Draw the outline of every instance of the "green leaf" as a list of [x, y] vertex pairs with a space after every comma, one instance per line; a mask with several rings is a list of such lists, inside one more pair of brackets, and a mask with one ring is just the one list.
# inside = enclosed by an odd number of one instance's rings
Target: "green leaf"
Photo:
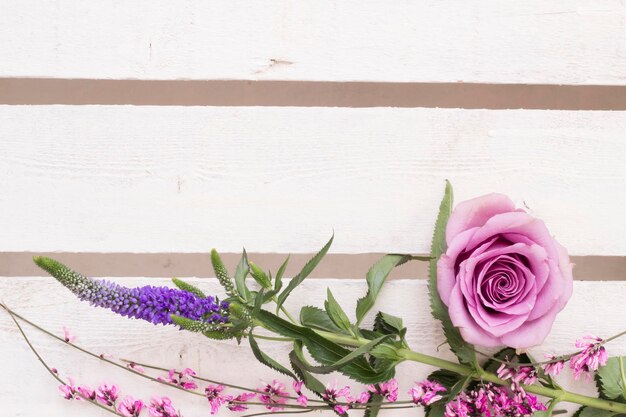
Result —
[[[338, 360], [331, 365], [325, 366], [311, 366], [305, 369], [311, 372], [316, 373], [324, 374], [332, 372], [339, 370], [351, 362], [367, 353], [377, 345], [381, 343], [386, 339], [390, 337], [390, 335], [385, 335], [366, 344], [352, 351], [348, 354], [342, 358]], [[310, 352], [311, 348], [307, 346]]]
[[450, 389], [447, 394], [447, 396], [448, 402], [453, 401], [456, 397], [458, 395], [465, 390], [472, 379], [472, 377], [470, 376], [465, 376], [467, 377], [463, 378], [455, 383]]
[[586, 406], [583, 406], [577, 410], [573, 417], [622, 417], [626, 416], [626, 414], [604, 410], [602, 410]]
[[390, 360], [396, 362], [404, 360], [398, 353], [396, 348], [388, 344], [382, 344], [375, 347], [369, 352], [371, 356], [380, 359], [385, 359]]
[[262, 306], [264, 301], [264, 289], [262, 289], [257, 293], [256, 293], [254, 301], [254, 307], [251, 316], [252, 318], [256, 318], [261, 309]]
[[225, 290], [229, 296], [234, 296], [235, 294], [233, 283], [224, 264], [223, 263], [219, 254], [215, 249], [211, 249], [211, 260], [214, 271], [218, 280]]
[[172, 278], [173, 283], [180, 289], [184, 291], [192, 293], [197, 296], [202, 298], [206, 298], [206, 296], [200, 289], [193, 285], [181, 280], [177, 278]]
[[250, 292], [245, 283], [246, 278], [249, 272], [249, 266], [247, 256], [245, 249], [243, 249], [242, 257], [236, 268], [234, 279], [238, 294], [243, 300], [247, 302], [251, 300], [251, 296]]
[[288, 369], [273, 359], [263, 352], [262, 352], [255, 339], [251, 331], [248, 336], [249, 342], [252, 349], [254, 355], [258, 361], [272, 369], [277, 371], [294, 379], [297, 379], [295, 375]]
[[252, 262], [249, 263], [250, 270], [250, 274], [258, 284], [262, 287], [267, 289], [272, 287], [270, 279], [268, 277], [262, 269]]
[[374, 330], [381, 332], [384, 334], [396, 334], [401, 336], [402, 338], [407, 329], [403, 326], [403, 322], [401, 318], [382, 312], [378, 312], [375, 318], [374, 325]]
[[314, 269], [319, 263], [328, 251], [332, 243], [334, 238], [334, 233], [333, 235], [324, 247], [312, 258], [307, 262], [303, 268], [289, 283], [287, 287], [278, 297], [277, 306], [277, 310], [279, 309], [290, 294]]
[[452, 323], [448, 314], [447, 308], [441, 299], [438, 293], [437, 282], [437, 262], [441, 255], [445, 253], [447, 248], [445, 236], [445, 232], [447, 223], [452, 210], [453, 202], [453, 193], [451, 185], [447, 180], [444, 195], [440, 205], [439, 212], [435, 225], [431, 248], [431, 257], [429, 265], [429, 282], [428, 286], [431, 305], [431, 310], [433, 317], [441, 321], [445, 336], [451, 349], [456, 355], [460, 362], [470, 365], [476, 369], [479, 365], [472, 345], [465, 342], [462, 337], [459, 331]]
[[606, 365], [598, 369], [595, 377], [598, 388], [602, 398], [613, 400], [617, 400], [621, 402], [626, 402], [626, 357], [611, 357], [608, 360]]
[[375, 264], [370, 268], [366, 276], [366, 280], [368, 285], [368, 290], [365, 296], [357, 301], [356, 313], [357, 325], [359, 325], [369, 310], [373, 307], [381, 289], [387, 278], [393, 268], [406, 262], [412, 258], [410, 255], [389, 254], [384, 256]]
[[[431, 373], [426, 379], [437, 382], [446, 388], [448, 393], [461, 381], [463, 381], [466, 377], [451, 371], [441, 369]], [[447, 396], [445, 398], [430, 405], [425, 407], [425, 412], [427, 417], [443, 417], [445, 413], [445, 408], [447, 401]]]
[[[332, 365], [348, 355], [351, 351], [317, 334], [311, 329], [293, 324], [265, 310], [261, 310], [257, 318], [268, 330], [286, 337], [290, 337], [301, 341], [307, 348], [314, 359], [324, 365]], [[359, 357], [341, 368], [340, 372], [352, 378], [357, 381], [367, 384], [374, 383], [391, 379], [394, 375], [394, 369], [390, 368], [379, 370], [373, 368], [364, 357]]]
[[330, 289], [331, 288], [327, 288], [327, 299], [324, 304], [326, 312], [335, 325], [343, 330], [350, 331], [351, 326], [350, 321], [346, 314], [334, 297]]
[[290, 256], [288, 256], [281, 266], [279, 268], [276, 275], [274, 288], [278, 293], [282, 287], [282, 278], [286, 269]]
[[303, 306], [300, 312], [300, 321], [303, 326], [308, 327], [315, 328], [335, 333], [349, 334], [347, 332], [341, 329], [334, 324], [328, 315], [327, 312], [319, 308], [311, 306]]
[[[333, 408], [332, 402], [328, 401], [324, 398], [325, 388], [324, 384], [304, 368], [310, 365], [304, 355], [301, 341], [294, 341], [294, 349], [289, 353], [290, 362], [295, 373], [309, 390], [310, 390], [327, 404]], [[341, 416], [347, 416], [347, 414], [340, 414], [335, 411], [335, 413]]]

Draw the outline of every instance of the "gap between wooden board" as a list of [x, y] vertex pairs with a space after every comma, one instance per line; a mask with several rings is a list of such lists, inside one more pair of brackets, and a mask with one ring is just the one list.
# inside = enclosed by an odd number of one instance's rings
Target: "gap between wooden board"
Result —
[[367, 82], [287, 81], [218, 80], [123, 80], [32, 78], [0, 78], [0, 104], [17, 105], [42, 105], [55, 104], [78, 105], [147, 105], [180, 106], [286, 106], [309, 107], [407, 107], [485, 109], [601, 110], [626, 110], [626, 86], [612, 85], [501, 84], [477, 83], [415, 83]]
[[[42, 276], [41, 272], [32, 261], [33, 256], [40, 255], [52, 257], [66, 264], [79, 272], [89, 276], [106, 277], [214, 277], [208, 253], [68, 253], [0, 252], [0, 276]], [[364, 277], [368, 270], [384, 254], [380, 253], [365, 253], [361, 254], [328, 254], [309, 277], [316, 278], [353, 278]], [[574, 275], [576, 280], [626, 280], [626, 257], [614, 256], [576, 256], [571, 258], [575, 264]], [[414, 261], [403, 265], [393, 271], [391, 278], [405, 278], [422, 279], [427, 277], [427, 262]], [[266, 269], [276, 272], [288, 254], [266, 253], [248, 253], [249, 259]], [[295, 275], [314, 254], [292, 254], [286, 273], [287, 278]], [[220, 255], [232, 274], [241, 255], [237, 253], [225, 253]]]

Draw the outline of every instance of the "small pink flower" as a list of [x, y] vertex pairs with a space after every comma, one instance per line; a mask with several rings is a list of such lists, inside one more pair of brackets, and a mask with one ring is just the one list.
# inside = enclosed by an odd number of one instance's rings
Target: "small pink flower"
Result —
[[70, 329], [64, 326], [63, 325], [64, 338], [65, 342], [70, 343], [74, 342], [77, 338], [77, 336], [73, 335], [70, 330]]
[[396, 379], [391, 379], [391, 380], [377, 384], [377, 386], [373, 385], [368, 385], [367, 387], [370, 392], [381, 395], [389, 401], [394, 403], [397, 399], [398, 395], [398, 385]]
[[349, 407], [345, 405], [335, 405], [334, 407], [334, 411], [339, 414], [346, 414], [349, 409]]
[[300, 405], [304, 407], [308, 407], [308, 397], [302, 393], [302, 391], [303, 381], [299, 381], [295, 380], [293, 382], [293, 388], [296, 393], [298, 396], [296, 400], [296, 402]]
[[472, 408], [470, 403], [467, 399], [465, 395], [461, 394], [454, 400], [450, 402], [446, 405], [445, 413], [445, 417], [470, 417], [472, 413]]
[[139, 373], [145, 373], [145, 369], [141, 366], [133, 362], [129, 362], [131, 363], [128, 363], [127, 367], [132, 370]]
[[216, 414], [219, 410], [220, 407], [228, 401], [228, 397], [222, 395], [223, 390], [224, 392], [225, 387], [221, 385], [210, 385], [205, 388], [205, 395], [210, 404], [211, 408], [211, 414]]
[[371, 396], [369, 392], [367, 391], [363, 391], [355, 400], [354, 402], [361, 404], [367, 403], [370, 399]]
[[416, 382], [414, 386], [409, 390], [412, 400], [416, 405], [420, 405], [427, 406], [443, 398], [442, 395], [438, 394], [440, 392], [445, 392], [446, 388], [436, 382], [428, 380], [425, 380], [421, 382]]
[[254, 393], [246, 393], [244, 392], [233, 398], [229, 396], [229, 405], [226, 407], [231, 411], [244, 411], [248, 409], [247, 405], [240, 403], [244, 403], [255, 397], [257, 395]]
[[193, 378], [196, 374], [196, 372], [189, 368], [185, 368], [184, 370], [180, 372], [176, 371], [176, 369], [172, 369], [169, 371], [167, 376], [159, 376], [157, 379], [160, 381], [168, 383], [179, 386], [187, 390], [193, 390], [198, 387]]
[[114, 356], [110, 354], [106, 353], [102, 353], [98, 356], [102, 359], [105, 359], [110, 360], [114, 358]]
[[68, 377], [68, 383], [63, 385], [60, 385], [58, 388], [62, 395], [65, 399], [69, 400], [73, 399], [77, 397], [77, 390], [71, 377]]
[[58, 369], [54, 367], [52, 368], [51, 369], [52, 373], [59, 375], [58, 374]]
[[119, 391], [119, 387], [115, 384], [110, 385], [105, 383], [98, 387], [96, 395], [96, 399], [103, 404], [109, 406], [113, 406], [118, 397]]
[[608, 359], [608, 355], [603, 345], [603, 339], [592, 335], [585, 335], [583, 338], [576, 341], [576, 347], [583, 349], [582, 352], [571, 357], [570, 362], [570, 367], [573, 371], [575, 380], [578, 380], [583, 374], [588, 383], [592, 372], [597, 370], [601, 366], [605, 366]]
[[77, 388], [77, 390], [80, 395], [81, 396], [77, 396], [77, 400], [81, 400], [85, 399], [90, 400], [92, 401], [96, 399], [96, 395], [95, 391], [88, 386], [86, 385], [82, 385]]
[[551, 362], [545, 364], [542, 366], [543, 370], [546, 375], [554, 376], [558, 376], [564, 367], [564, 360], [553, 361], [556, 359], [556, 356], [547, 354], [544, 356]]
[[276, 411], [284, 409], [281, 405], [287, 403], [287, 396], [289, 395], [284, 384], [277, 380], [273, 380], [272, 384], [267, 384], [258, 390], [266, 393], [259, 396], [260, 401], [265, 404], [266, 408], [272, 411]]
[[158, 397], [154, 396], [151, 400], [148, 410], [151, 417], [179, 417], [179, 416], [168, 397]]
[[138, 417], [140, 413], [144, 406], [144, 403], [140, 400], [135, 400], [131, 395], [125, 397], [123, 401], [118, 405], [117, 409], [119, 413], [126, 417]]
[[530, 366], [522, 366], [516, 369], [515, 374], [512, 379], [516, 383], [520, 383], [526, 385], [530, 385], [534, 384], [537, 380], [537, 373], [534, 367]]

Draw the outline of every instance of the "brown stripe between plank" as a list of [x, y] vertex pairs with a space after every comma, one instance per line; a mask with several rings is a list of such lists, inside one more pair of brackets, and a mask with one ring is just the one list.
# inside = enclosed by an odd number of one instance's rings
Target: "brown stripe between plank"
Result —
[[[53, 257], [87, 276], [106, 277], [214, 277], [208, 253], [161, 253], [147, 254], [125, 253], [52, 253], [4, 252], [0, 256], [0, 276], [41, 276], [45, 274], [32, 263], [32, 256], [39, 255]], [[383, 254], [379, 253], [368, 253], [364, 254], [328, 254], [313, 272], [311, 278], [357, 278], [364, 277], [367, 271]], [[581, 256], [571, 258], [575, 265], [575, 279], [580, 280], [626, 280], [626, 257]], [[427, 263], [415, 261], [402, 265], [393, 272], [392, 278], [427, 278]], [[266, 269], [276, 272], [287, 255], [283, 254], [249, 253], [249, 259]], [[299, 271], [312, 254], [291, 254], [286, 276], [291, 277]], [[221, 255], [227, 267], [233, 272], [241, 254], [227, 253]]]
[[486, 109], [612, 110], [626, 110], [626, 86], [594, 85], [551, 85], [456, 83], [400, 83], [366, 82], [268, 81], [223, 80], [114, 80], [27, 78], [0, 78], [0, 104], [21, 105], [41, 105], [56, 104], [79, 105], [163, 105], [186, 106], [263, 106], [378, 107], [408, 107]]

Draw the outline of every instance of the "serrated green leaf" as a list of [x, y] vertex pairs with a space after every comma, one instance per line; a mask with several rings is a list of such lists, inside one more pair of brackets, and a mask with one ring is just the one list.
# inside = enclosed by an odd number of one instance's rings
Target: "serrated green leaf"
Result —
[[211, 249], [211, 262], [215, 273], [218, 280], [229, 296], [233, 296], [236, 295], [234, 289], [233, 283], [224, 264], [223, 263], [219, 254], [215, 249]]
[[448, 402], [453, 401], [456, 397], [458, 395], [466, 389], [468, 385], [472, 380], [472, 376], [466, 376], [460, 380], [455, 383], [450, 389], [447, 394], [447, 396]]
[[382, 312], [378, 312], [375, 318], [374, 323], [374, 330], [381, 332], [384, 334], [394, 334], [401, 335], [406, 329], [404, 328], [402, 319], [398, 317]]
[[350, 321], [346, 314], [334, 297], [330, 289], [331, 288], [327, 288], [327, 299], [324, 304], [326, 312], [335, 325], [343, 330], [350, 331], [351, 327]]
[[258, 361], [272, 369], [277, 371], [294, 379], [297, 379], [295, 375], [288, 369], [273, 359], [263, 352], [262, 352], [255, 339], [251, 331], [248, 336], [249, 342], [254, 355]]
[[263, 288], [257, 293], [256, 294], [254, 300], [254, 307], [252, 311], [251, 316], [252, 318], [256, 318], [261, 309], [262, 306], [264, 301], [264, 290]]
[[[311, 329], [293, 324], [265, 310], [261, 310], [257, 318], [268, 330], [286, 337], [290, 337], [301, 341], [307, 348], [314, 359], [323, 365], [331, 365], [350, 354], [351, 350], [345, 348], [317, 334]], [[360, 357], [341, 367], [340, 372], [349, 377], [357, 381], [367, 384], [388, 380], [394, 376], [395, 370], [391, 369], [375, 370], [364, 357]]]
[[300, 312], [300, 321], [303, 326], [308, 327], [315, 328], [335, 333], [349, 334], [347, 332], [341, 329], [334, 324], [328, 315], [326, 311], [316, 307], [310, 306], [304, 306]]
[[249, 266], [250, 270], [250, 274], [253, 278], [261, 287], [266, 288], [271, 288], [271, 282], [270, 280], [263, 270], [254, 263], [250, 261]]
[[286, 268], [290, 258], [290, 256], [288, 256], [281, 266], [279, 268], [276, 275], [275, 280], [274, 288], [278, 293], [282, 287], [282, 279], [284, 275]]
[[388, 344], [382, 344], [375, 347], [370, 351], [370, 355], [376, 358], [389, 360], [394, 361], [400, 361], [404, 359], [397, 353], [397, 349], [395, 347]]
[[294, 349], [289, 353], [290, 362], [295, 373], [309, 390], [310, 390], [332, 408], [336, 415], [347, 416], [347, 414], [343, 414], [337, 413], [334, 409], [334, 404], [324, 398], [325, 388], [324, 384], [304, 368], [309, 364], [303, 353], [302, 344], [300, 341], [294, 341]]
[[180, 289], [184, 291], [189, 292], [197, 296], [202, 298], [206, 298], [206, 296], [200, 289], [195, 286], [177, 278], [172, 278], [172, 282]]
[[278, 296], [277, 305], [277, 310], [279, 309], [290, 294], [297, 286], [301, 284], [304, 279], [310, 274], [319, 263], [328, 251], [332, 243], [334, 238], [334, 233], [333, 235], [324, 247], [312, 258], [307, 262], [303, 268], [289, 283], [284, 291]]
[[608, 360], [606, 365], [598, 369], [595, 377], [598, 388], [602, 398], [613, 400], [617, 400], [621, 402], [626, 402], [626, 357], [611, 357]]
[[245, 282], [247, 276], [249, 272], [249, 266], [247, 256], [245, 249], [243, 249], [242, 256], [236, 268], [234, 278], [237, 291], [239, 295], [244, 301], [249, 302], [251, 299], [251, 295], [249, 290]]
[[[366, 344], [357, 348], [335, 362], [331, 365], [325, 366], [311, 366], [307, 368], [307, 371], [315, 373], [324, 374], [340, 370], [342, 368], [348, 364], [361, 357], [386, 339], [390, 337], [390, 335], [385, 335]], [[316, 348], [307, 346], [310, 351]], [[312, 354], [312, 356], [316, 356]]]
[[451, 349], [456, 355], [460, 362], [467, 364], [475, 368], [479, 366], [473, 346], [464, 341], [459, 331], [452, 323], [448, 314], [447, 308], [441, 299], [438, 293], [437, 282], [437, 262], [442, 254], [446, 252], [447, 247], [445, 233], [447, 223], [453, 207], [453, 193], [451, 185], [447, 180], [444, 195], [440, 205], [439, 212], [435, 225], [431, 248], [431, 258], [429, 264], [429, 281], [428, 285], [432, 316], [441, 322], [446, 339]]
[[384, 256], [375, 264], [370, 268], [366, 276], [366, 280], [368, 285], [368, 290], [365, 296], [357, 301], [356, 313], [357, 325], [361, 323], [368, 311], [373, 307], [383, 285], [388, 276], [393, 268], [406, 262], [412, 258], [410, 255], [389, 254]]
[[572, 417], [622, 417], [626, 416], [626, 414], [604, 410], [602, 410], [586, 406], [583, 406], [576, 411]]
[[[451, 371], [441, 369], [433, 372], [429, 375], [427, 379], [438, 383], [445, 387], [448, 393], [453, 389], [453, 387], [466, 377]], [[447, 396], [445, 398], [430, 405], [425, 407], [425, 413], [427, 417], [443, 417], [445, 413], [445, 408], [447, 401]]]

